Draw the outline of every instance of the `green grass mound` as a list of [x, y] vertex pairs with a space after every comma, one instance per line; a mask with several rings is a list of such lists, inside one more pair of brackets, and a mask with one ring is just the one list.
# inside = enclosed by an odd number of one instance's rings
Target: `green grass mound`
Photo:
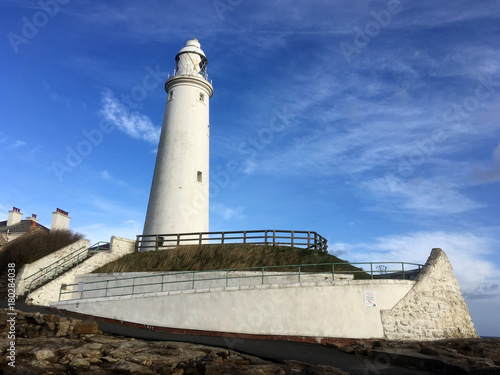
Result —
[[67, 230], [52, 230], [48, 232], [40, 230], [36, 230], [14, 240], [1, 247], [0, 254], [0, 265], [5, 269], [9, 263], [15, 263], [17, 272], [23, 265], [31, 263], [44, 257], [83, 238], [83, 235]]
[[[109, 263], [94, 271], [94, 273], [137, 272], [176, 271], [193, 271], [261, 267], [307, 264], [330, 263], [341, 263], [335, 266], [335, 273], [353, 273], [356, 279], [370, 278], [368, 274], [344, 261], [332, 255], [318, 251], [282, 246], [239, 244], [226, 244], [224, 245], [188, 245], [166, 250], [133, 253]], [[317, 265], [301, 267], [301, 272], [332, 272], [332, 266], [323, 266]], [[298, 271], [298, 267], [273, 267], [265, 270], [270, 271], [294, 272]]]

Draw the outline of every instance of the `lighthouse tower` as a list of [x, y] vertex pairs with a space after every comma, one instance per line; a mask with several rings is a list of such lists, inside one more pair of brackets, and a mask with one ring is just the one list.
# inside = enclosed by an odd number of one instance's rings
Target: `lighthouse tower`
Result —
[[143, 235], [201, 232], [208, 232], [209, 202], [209, 100], [214, 92], [207, 75], [207, 59], [198, 41], [194, 39], [188, 41], [175, 58], [176, 66], [174, 73], [166, 82], [167, 99], [148, 206]]

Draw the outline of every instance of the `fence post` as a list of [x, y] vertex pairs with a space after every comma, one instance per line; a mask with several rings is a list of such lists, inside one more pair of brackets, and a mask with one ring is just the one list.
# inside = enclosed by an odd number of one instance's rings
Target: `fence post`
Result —
[[264, 265], [262, 268], [262, 285], [264, 285]]
[[203, 238], [202, 233], [201, 231], [199, 234], [199, 245], [203, 244], [202, 243], [202, 236]]
[[371, 275], [371, 279], [373, 279], [373, 264], [374, 263], [370, 262]]
[[276, 232], [277, 231], [273, 230], [273, 246], [275, 246], [276, 242]]
[[195, 273], [193, 270], [192, 276], [193, 274], [192, 283], [192, 289], [195, 289]]
[[166, 275], [162, 274], [162, 279], [161, 288], [161, 292], [163, 292], [164, 282], [164, 276]]
[[404, 268], [404, 262], [402, 262], [402, 275], [403, 281], [405, 279]]
[[291, 247], [294, 247], [294, 231], [289, 232], [291, 233]]
[[311, 246], [310, 242], [311, 238], [310, 239], [311, 235], [310, 237], [311, 233], [309, 232], [308, 232], [307, 243], [307, 247], [309, 250]]
[[246, 244], [246, 231], [243, 231], [243, 243]]
[[105, 296], [106, 298], [107, 296], [108, 288], [109, 280], [106, 280]]
[[334, 281], [335, 269], [334, 268], [335, 264], [333, 262], [332, 265], [332, 281]]
[[268, 232], [269, 231], [265, 230], [265, 245], [268, 245]]
[[298, 279], [298, 280], [300, 284], [301, 274], [301, 267], [302, 266], [298, 265], [299, 270]]
[[228, 269], [226, 269], [226, 287], [228, 287]]
[[225, 232], [221, 232], [221, 244], [225, 244], [224, 243]]
[[136, 280], [135, 276], [133, 279], [132, 292], [131, 294], [133, 295], [134, 294], [135, 284], [135, 278]]
[[180, 244], [180, 235], [178, 232], [177, 237], [177, 246], [181, 245]]

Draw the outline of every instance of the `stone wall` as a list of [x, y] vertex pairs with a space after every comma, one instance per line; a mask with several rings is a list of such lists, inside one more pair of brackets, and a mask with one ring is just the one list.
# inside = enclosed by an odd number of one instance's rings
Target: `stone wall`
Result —
[[434, 248], [424, 267], [417, 277], [415, 286], [391, 310], [381, 310], [381, 315], [385, 336], [388, 340], [433, 340], [449, 338], [469, 338], [478, 337], [456, 279], [453, 273], [452, 267], [447, 256], [441, 249]]
[[[44, 337], [80, 337], [83, 335], [98, 334], [98, 326], [97, 322], [90, 320], [84, 320], [49, 314], [42, 314], [38, 312], [30, 313], [16, 310], [15, 321], [15, 334], [17, 338], [21, 337], [25, 338]], [[9, 326], [7, 319], [7, 312], [12, 313], [12, 311], [5, 309], [0, 309], [0, 338], [6, 339]]]

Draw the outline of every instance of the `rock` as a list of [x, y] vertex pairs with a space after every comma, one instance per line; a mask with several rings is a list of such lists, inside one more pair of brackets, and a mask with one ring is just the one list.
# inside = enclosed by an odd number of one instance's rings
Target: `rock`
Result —
[[205, 375], [217, 375], [221, 374], [228, 375], [265, 375], [269, 374], [278, 375], [286, 375], [286, 371], [282, 368], [277, 365], [262, 365], [246, 366], [240, 367], [222, 363], [216, 364], [217, 363], [212, 363], [205, 366]]
[[101, 360], [111, 364], [115, 363], [119, 361], [120, 360], [109, 356], [104, 356], [106, 357], [102, 357]]
[[120, 373], [132, 375], [139, 375], [143, 374], [148, 375], [153, 375], [156, 373], [151, 370], [145, 366], [123, 360], [121, 360], [114, 364], [111, 368], [112, 371], [116, 373]]
[[45, 361], [43, 360], [53, 363], [58, 362], [58, 359], [56, 355], [50, 350], [46, 349], [42, 349], [35, 352], [35, 358], [40, 361]]
[[421, 348], [420, 352], [423, 354], [435, 356], [440, 356], [440, 352], [435, 348], [430, 346], [425, 346]]
[[76, 356], [70, 361], [69, 366], [71, 367], [90, 366], [90, 362], [87, 360]]
[[89, 320], [85, 321], [81, 321], [76, 323], [73, 329], [73, 334], [77, 335], [86, 334], [97, 334], [98, 332], [98, 326], [97, 322]]

